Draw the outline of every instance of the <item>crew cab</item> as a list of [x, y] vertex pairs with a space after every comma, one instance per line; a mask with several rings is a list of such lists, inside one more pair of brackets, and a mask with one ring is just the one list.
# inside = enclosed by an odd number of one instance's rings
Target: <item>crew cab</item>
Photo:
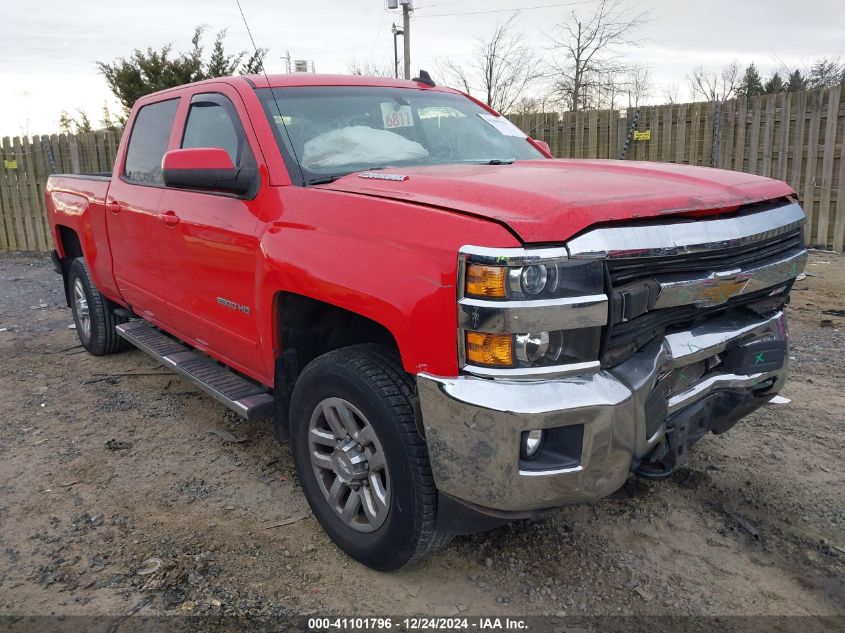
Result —
[[81, 342], [92, 355], [114, 354], [132, 343], [249, 420], [272, 419], [279, 441], [290, 441], [302, 488], [318, 521], [342, 550], [375, 570], [394, 570], [445, 544], [452, 534], [481, 531], [558, 506], [596, 500], [620, 488], [632, 474], [662, 479], [683, 465], [691, 446], [710, 432], [720, 433], [775, 396], [787, 380], [788, 336], [784, 309], [792, 284], [805, 265], [804, 215], [789, 185], [753, 175], [692, 166], [604, 160], [559, 160], [505, 118], [466, 94], [439, 86], [424, 73], [414, 81], [310, 74], [219, 78], [143, 96], [131, 110], [111, 176], [58, 175], [50, 177], [46, 193], [56, 270], [61, 274]]

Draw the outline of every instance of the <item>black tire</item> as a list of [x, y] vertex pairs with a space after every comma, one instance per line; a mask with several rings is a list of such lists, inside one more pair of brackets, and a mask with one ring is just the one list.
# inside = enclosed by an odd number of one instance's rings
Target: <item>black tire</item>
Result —
[[[414, 562], [447, 544], [451, 537], [436, 532], [437, 495], [425, 441], [418, 432], [414, 403], [414, 384], [395, 356], [386, 349], [375, 345], [359, 345], [326, 353], [308, 364], [295, 384], [291, 407], [291, 439], [299, 480], [313, 512], [328, 535], [348, 555], [367, 566], [380, 571], [392, 571]], [[309, 451], [309, 426], [314, 410], [327, 398], [343, 398], [363, 413], [381, 443], [390, 476], [389, 504], [384, 524], [368, 534], [355, 531], [332, 510], [317, 481]]]
[[[116, 316], [107, 299], [101, 295], [94, 285], [84, 258], [76, 258], [71, 263], [68, 273], [68, 293], [77, 333], [82, 344], [91, 355], [99, 356], [117, 353], [127, 348], [127, 342], [116, 334], [115, 326], [128, 320], [124, 317]], [[74, 296], [78, 281], [87, 302], [89, 328], [85, 328], [83, 309]]]

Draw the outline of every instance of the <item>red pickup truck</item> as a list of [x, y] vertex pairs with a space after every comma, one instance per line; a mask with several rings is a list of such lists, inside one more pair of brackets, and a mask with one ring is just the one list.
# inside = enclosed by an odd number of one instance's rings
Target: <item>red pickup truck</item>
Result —
[[794, 279], [805, 266], [804, 214], [787, 184], [751, 175], [690, 166], [601, 160], [554, 160], [546, 147], [473, 98], [435, 84], [424, 74], [414, 81], [319, 75], [249, 76], [205, 81], [145, 96], [132, 109], [112, 175], [50, 177], [46, 200], [56, 248], [53, 254], [82, 343], [93, 355], [112, 354], [133, 343], [249, 420], [273, 418], [279, 441], [291, 441], [302, 490], [323, 528], [346, 553], [375, 569], [393, 570], [443, 545], [451, 534], [479, 531], [565, 504], [594, 500], [617, 490], [631, 474], [665, 478], [685, 462], [689, 448], [709, 432], [721, 433], [780, 391], [787, 376], [787, 329], [784, 311]]

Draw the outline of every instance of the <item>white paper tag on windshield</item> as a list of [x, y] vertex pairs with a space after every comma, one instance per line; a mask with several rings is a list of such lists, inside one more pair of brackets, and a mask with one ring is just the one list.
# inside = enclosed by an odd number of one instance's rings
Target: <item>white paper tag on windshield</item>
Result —
[[516, 137], [524, 139], [528, 136], [525, 133], [503, 116], [496, 116], [485, 113], [480, 113], [477, 115], [504, 135]]
[[414, 126], [412, 111], [410, 106], [400, 106], [394, 102], [385, 102], [380, 104], [383, 118], [384, 129], [390, 129]]

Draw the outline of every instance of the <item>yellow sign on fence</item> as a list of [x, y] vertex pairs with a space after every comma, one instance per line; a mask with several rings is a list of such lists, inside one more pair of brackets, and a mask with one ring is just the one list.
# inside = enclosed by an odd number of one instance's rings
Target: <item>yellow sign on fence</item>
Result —
[[633, 141], [647, 141], [651, 140], [651, 130], [646, 130], [641, 132], [637, 131], [634, 131], [633, 136]]
[[17, 161], [15, 160], [4, 160], [4, 165], [5, 169], [17, 169]]

